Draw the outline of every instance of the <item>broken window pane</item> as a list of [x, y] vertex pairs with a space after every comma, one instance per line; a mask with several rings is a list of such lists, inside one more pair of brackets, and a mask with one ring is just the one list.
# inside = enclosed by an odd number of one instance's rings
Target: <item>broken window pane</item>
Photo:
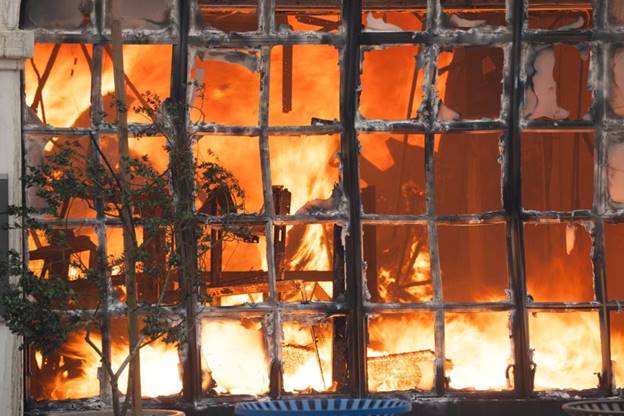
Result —
[[28, 230], [28, 264], [32, 272], [39, 278], [65, 282], [75, 293], [75, 300], [68, 304], [55, 305], [56, 308], [63, 309], [95, 308], [97, 304], [98, 290], [95, 284], [87, 278], [88, 272], [96, 269], [99, 260], [97, 252], [98, 239], [94, 229], [87, 227], [52, 227], [47, 232], [32, 229]]
[[427, 227], [422, 225], [377, 226], [368, 224], [363, 226], [363, 256], [366, 263], [366, 279], [372, 302], [397, 303], [419, 303], [431, 301], [433, 294], [427, 234]]
[[509, 373], [509, 366], [513, 363], [510, 338], [509, 314], [505, 312], [473, 312], [469, 313], [445, 313], [445, 353], [448, 364], [446, 374], [450, 379], [450, 389], [487, 390], [509, 390], [513, 388]]
[[362, 30], [365, 32], [388, 32], [411, 31], [420, 31], [424, 30], [426, 23], [426, 4], [422, 4], [419, 8], [418, 6], [410, 10], [403, 8], [379, 7], [379, 2], [377, 2], [377, 8], [374, 1], [363, 0], [362, 4], [363, 8], [362, 21], [363, 26]]
[[199, 266], [205, 285], [205, 292], [212, 306], [232, 306], [236, 305], [261, 303], [265, 301], [269, 291], [267, 266], [265, 229], [264, 225], [249, 226], [230, 224], [215, 225], [202, 227], [202, 233], [199, 240]]
[[198, 0], [195, 16], [195, 26], [200, 29], [207, 30], [215, 30], [225, 32], [252, 32], [257, 30], [258, 26], [258, 19], [256, 10], [257, 6], [257, 0], [252, 0], [241, 2], [236, 5], [229, 1], [225, 0]]
[[[388, 119], [397, 120], [417, 118], [423, 97], [424, 63], [424, 57], [419, 58], [421, 49], [418, 45], [387, 47], [363, 51], [363, 59], [361, 75], [361, 91], [359, 106], [359, 111], [364, 117], [372, 119]], [[392, 68], [391, 72], [387, 68]]]
[[[613, 224], [607, 223], [604, 226], [606, 268], [607, 282], [607, 291], [609, 300], [624, 300], [624, 258], [622, 254], [624, 251], [624, 224]], [[624, 366], [624, 361], [622, 365]]]
[[499, 48], [483, 47], [469, 47], [457, 47], [447, 52], [443, 52], [439, 55], [437, 84], [438, 94], [441, 101], [437, 119], [443, 121], [449, 121], [459, 119], [475, 119], [488, 118], [495, 119], [500, 117], [502, 86], [503, 50]]
[[382, 214], [422, 214], [425, 210], [425, 196], [424, 135], [416, 135], [379, 133], [359, 134], [359, 141], [361, 145], [360, 160], [360, 184], [362, 195], [362, 205], [364, 212]]
[[[611, 56], [609, 80], [610, 84], [610, 87], [607, 93], [609, 107], [613, 115], [617, 117], [624, 117], [624, 48], [614, 48], [613, 56]], [[624, 1], [622, 7], [623, 19], [624, 17]]]
[[528, 59], [527, 70], [528, 76], [524, 112], [524, 116], [529, 120], [549, 119], [553, 120], [576, 119], [590, 119], [589, 111], [592, 100], [591, 92], [588, 85], [590, 54], [588, 47], [560, 44], [553, 45], [534, 45]]
[[577, 390], [597, 388], [598, 380], [596, 374], [602, 372], [599, 319], [597, 312], [529, 312], [529, 333], [530, 345], [533, 350], [533, 361], [536, 365], [535, 382], [535, 390], [541, 391], [546, 390], [573, 389]]
[[461, 302], [492, 302], [503, 301], [507, 299], [506, 291], [509, 286], [507, 276], [507, 256], [504, 224], [492, 224], [494, 225], [459, 226], [438, 225], [438, 242], [444, 298], [446, 303]]
[[441, 214], [454, 214], [477, 213], [500, 210], [502, 206], [501, 185], [501, 166], [499, 160], [499, 133], [485, 134], [453, 133], [436, 136], [435, 173], [435, 193], [436, 213]]
[[490, 0], [486, 2], [479, 3], [478, 8], [469, 2], [462, 0], [441, 0], [441, 4], [444, 12], [443, 17], [443, 25], [447, 28], [451, 29], [468, 30], [472, 29], [483, 30], [491, 27], [502, 26], [506, 26], [506, 18], [505, 14], [506, 2], [503, 0]]
[[[137, 110], [139, 108], [144, 110], [153, 108], [149, 103], [150, 99], [156, 98], [161, 102], [170, 96], [171, 63], [172, 59], [172, 45], [124, 45], [123, 49], [124, 59], [124, 67], [126, 86], [127, 106], [128, 110], [127, 114], [129, 122], [149, 124], [153, 122], [145, 113]], [[114, 78], [112, 60], [112, 50], [110, 45], [105, 45], [102, 55], [102, 109], [105, 114], [104, 122], [115, 123], [117, 109], [115, 105], [114, 86]]]
[[533, 29], [558, 30], [576, 30], [591, 29], [593, 23], [592, 14], [593, 16], [592, 3], [590, 0], [577, 0], [561, 4], [562, 2], [553, 0], [547, 1], [539, 0], [541, 1], [529, 0], [528, 5], [529, 11], [528, 28]]
[[95, 0], [24, 0], [22, 3], [22, 27], [26, 29], [42, 29], [73, 31], [83, 31], [93, 27], [93, 20]]
[[275, 17], [275, 24], [278, 32], [293, 31], [302, 31], [337, 32], [340, 28], [341, 0], [331, 0], [325, 1], [321, 4], [306, 3], [300, 4], [287, 0], [276, 0], [275, 7], [276, 12]]
[[271, 48], [269, 118], [270, 125], [311, 125], [316, 123], [329, 122], [339, 119], [339, 110], [340, 72], [338, 51], [335, 47], [326, 45], [282, 45]]
[[526, 275], [529, 297], [538, 302], [578, 302], [594, 300], [593, 281], [593, 273], [591, 257], [591, 237], [584, 223], [570, 223], [556, 224], [525, 224], [524, 232]]
[[34, 56], [24, 64], [24, 90], [26, 99], [25, 104], [25, 124], [35, 126], [42, 126], [46, 124], [57, 127], [87, 127], [91, 126], [90, 117], [91, 101], [90, 103], [92, 46], [81, 44], [56, 44], [36, 43], [34, 50]]
[[334, 329], [333, 320], [329, 320], [324, 317], [312, 316], [302, 316], [295, 319], [288, 319], [282, 323], [282, 352], [284, 387], [284, 391], [294, 393], [307, 393], [331, 391], [335, 391], [333, 376], [334, 359], [343, 359], [347, 357], [333, 358], [333, 347]]
[[624, 387], [624, 313], [620, 311], [610, 313], [611, 333], [611, 359], [615, 381], [615, 385], [618, 389]]
[[[25, 186], [26, 200], [29, 207], [43, 213], [44, 209], [46, 217], [60, 219], [95, 218], [95, 209], [93, 199], [94, 183], [88, 175], [87, 168], [92, 150], [91, 140], [86, 137], [35, 135], [27, 135], [24, 141], [25, 153], [24, 160], [30, 180]], [[72, 166], [73, 171], [69, 172], [65, 169], [68, 163]]]
[[[168, 250], [172, 243], [172, 230], [163, 226], [152, 224], [145, 227], [136, 227], [135, 231], [141, 260], [137, 261], [136, 267], [137, 273], [137, 294], [140, 302], [151, 303], [156, 303], [160, 296], [162, 296], [162, 303], [170, 305], [180, 301], [180, 283], [178, 277], [172, 271], [171, 266], [167, 263], [171, 254]], [[123, 229], [117, 226], [107, 226], [106, 231], [106, 243], [108, 266], [111, 271], [113, 298], [122, 302], [126, 302], [127, 298], [124, 256]]]
[[[143, 167], [148, 167], [154, 170], [152, 174], [163, 174], [169, 167], [169, 154], [165, 147], [169, 144], [167, 138], [160, 136], [146, 136], [142, 137], [129, 137], [129, 157], [133, 160], [141, 162]], [[120, 162], [119, 153], [119, 145], [117, 137], [113, 136], [105, 135], [101, 139], [100, 148], [111, 166], [118, 167]], [[143, 176], [139, 175], [136, 177], [137, 181], [141, 179], [147, 180], [147, 174]]]
[[[86, 330], [78, 330], [69, 334], [68, 340], [61, 348], [49, 353], [29, 349], [30, 359], [30, 382], [31, 394], [38, 400], [60, 400], [99, 397], [100, 389], [99, 379], [101, 363], [100, 357], [94, 349], [85, 342]], [[166, 344], [160, 339], [140, 349], [142, 392], [143, 397], [171, 396], [178, 394], [183, 387], [179, 370], [179, 354], [177, 348], [171, 344]], [[113, 371], [117, 370], [128, 355], [127, 332], [127, 321], [123, 318], [114, 318], [112, 322], [112, 363]], [[90, 336], [92, 342], [101, 349], [101, 336], [97, 326], [92, 326]], [[127, 389], [127, 368], [119, 378], [119, 388], [123, 395]]]
[[529, 209], [542, 210], [571, 211], [581, 209], [591, 209], [593, 198], [594, 164], [594, 133], [523, 133], [522, 138], [521, 154], [522, 164], [522, 196], [523, 206]]
[[435, 371], [434, 314], [430, 312], [416, 312], [414, 313], [391, 313], [369, 316], [368, 321], [368, 346], [367, 353], [368, 387], [371, 392], [402, 391], [409, 390], [429, 391], [433, 388]]
[[615, 132], [608, 135], [609, 143], [607, 148], [608, 152], [607, 159], [607, 175], [608, 193], [610, 201], [615, 204], [619, 205], [624, 203], [624, 135], [620, 133]]
[[[61, 400], [94, 397], [99, 396], [98, 368], [101, 364], [99, 355], [84, 341], [85, 331], [77, 331], [69, 334], [67, 342], [60, 348], [50, 353], [45, 353], [32, 348], [28, 348], [30, 377], [30, 394], [37, 400]], [[95, 327], [91, 335], [92, 340], [99, 346], [101, 338]]]
[[197, 164], [196, 169], [197, 179], [196, 206], [197, 213], [213, 216], [231, 214], [260, 214], [264, 203], [262, 185], [262, 179], [258, 138], [253, 137], [211, 135], [199, 135], [193, 150]]
[[624, 1], [620, 0], [607, 0], [608, 5], [607, 6], [607, 19], [609, 24], [615, 26], [620, 26], [624, 24]]
[[307, 215], [341, 210], [342, 193], [340, 185], [340, 162], [338, 154], [340, 147], [339, 136], [272, 136], [269, 141], [271, 177], [274, 188], [283, 189], [290, 193], [290, 203], [288, 209], [276, 210], [277, 215]]
[[197, 49], [191, 59], [192, 65], [190, 76], [189, 94], [191, 98], [190, 119], [196, 123], [202, 122], [229, 125], [238, 125], [253, 126], [258, 125], [258, 114], [260, 87], [260, 78], [258, 70], [258, 52], [251, 50], [225, 49]]
[[335, 240], [336, 225], [332, 224], [309, 224], [305, 225], [283, 226], [275, 226], [274, 240], [276, 271], [281, 302], [325, 302], [332, 301], [335, 275], [334, 269], [341, 267], [341, 263], [335, 263], [334, 254], [335, 249], [334, 244], [339, 243], [341, 239]]
[[[140, 349], [141, 392], [143, 397], [178, 396], [182, 390], [182, 379], [180, 358], [181, 353], [174, 344], [168, 344], [161, 338], [147, 345]], [[129, 353], [128, 348], [128, 322], [126, 318], [113, 318], [111, 328], [112, 350], [112, 363], [114, 371], [122, 364]], [[128, 377], [126, 368], [119, 378], [119, 387], [122, 394], [126, 393]], [[180, 324], [179, 318], [172, 320], [171, 324]], [[99, 358], [95, 364], [100, 367], [101, 363]], [[142, 331], [143, 324], [141, 320], [140, 325], [140, 331]], [[95, 343], [99, 345], [99, 339], [94, 339]], [[89, 378], [89, 380], [97, 380], [97, 378]]]
[[[122, 29], [157, 30], [167, 28], [171, 23], [171, 17], [175, 10], [171, 0], [124, 0], [119, 2], [121, 22]], [[106, 14], [106, 25], [110, 28], [111, 20], [111, 16]], [[106, 0], [109, 6], [112, 0]], [[110, 10], [105, 7], [106, 11]]]
[[259, 395], [269, 391], [269, 370], [270, 362], [266, 344], [265, 325], [261, 319], [250, 317], [243, 317], [239, 319], [226, 318], [216, 319], [203, 318], [201, 322], [201, 350], [203, 377], [202, 386], [204, 391], [211, 395], [230, 395], [246, 394]]

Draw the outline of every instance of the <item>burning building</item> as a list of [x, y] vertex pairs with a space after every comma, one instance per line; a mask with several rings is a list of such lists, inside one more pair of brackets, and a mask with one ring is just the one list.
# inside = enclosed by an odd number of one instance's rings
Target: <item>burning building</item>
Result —
[[[178, 347], [157, 340], [141, 351], [142, 394], [151, 401], [186, 408], [191, 415], [254, 397], [321, 396], [398, 396], [410, 398], [429, 414], [509, 409], [550, 413], [566, 398], [619, 395], [624, 387], [624, 163], [624, 0], [451, 0], [138, 0], [122, 2], [124, 73], [129, 106], [140, 105], [146, 92], [186, 105], [183, 124], [193, 139], [186, 143], [198, 163], [218, 163], [236, 179], [244, 204], [231, 195], [218, 197], [202, 188], [175, 198], [191, 198], [201, 232], [194, 238], [210, 240], [210, 249], [197, 254], [196, 267], [202, 281], [200, 288], [151, 284], [150, 271], [167, 260], [160, 249], [167, 237], [145, 230], [139, 239], [151, 254], [138, 278], [139, 299], [146, 303], [162, 293], [173, 313], [183, 313], [179, 299], [190, 298], [198, 312], [195, 327]], [[86, 150], [94, 137], [106, 155], [117, 161], [110, 20], [104, 0], [5, 0], [3, 39], [0, 80], [7, 93], [0, 101], [9, 112], [0, 119], [6, 130], [3, 172], [8, 175], [8, 202], [40, 203], [19, 181], [21, 168], [51, 156], [63, 142], [76, 142]], [[100, 360], [77, 331], [53, 354], [26, 348], [22, 358], [17, 341], [3, 326], [2, 389], [11, 416], [20, 414], [23, 401], [29, 409], [90, 408], [108, 400], [100, 380]], [[44, 279], [49, 272], [62, 273], [81, 299], [75, 307], [88, 311], [98, 307], [87, 278], [71, 263], [91, 264], [103, 249], [108, 257], [121, 254], [123, 238], [119, 222], [86, 200], [64, 201], [64, 219], [48, 222], [72, 237], [71, 251], [61, 250], [37, 233], [9, 234], [6, 245], [23, 248], [30, 267]], [[129, 112], [131, 155], [147, 155], [154, 170], [169, 176], [176, 163], [165, 150], [167, 138], [149, 132], [149, 119]], [[92, 334], [95, 343], [105, 335], [112, 340], [111, 362], [118, 367], [127, 351], [124, 314], [118, 315], [106, 334]], [[113, 271], [110, 290], [123, 299], [122, 271]]]

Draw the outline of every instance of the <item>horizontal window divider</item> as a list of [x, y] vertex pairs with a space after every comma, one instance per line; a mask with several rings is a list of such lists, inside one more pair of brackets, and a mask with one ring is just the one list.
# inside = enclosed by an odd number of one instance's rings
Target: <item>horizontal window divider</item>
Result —
[[521, 214], [522, 220], [537, 223], [558, 223], [563, 222], [586, 221], [600, 218], [590, 210], [560, 211], [547, 211], [527, 210], [523, 210]]
[[475, 214], [458, 214], [450, 215], [430, 216], [426, 214], [415, 215], [371, 214], [366, 213], [362, 214], [362, 223], [370, 225], [393, 225], [408, 224], [425, 225], [427, 222], [432, 221], [443, 224], [462, 224], [469, 225], [476, 224], [503, 223], [505, 220], [505, 212], [501, 210]]
[[[35, 33], [35, 43], [47, 43], [100, 44], [111, 44], [111, 37], [108, 35], [103, 35], [92, 32], [86, 34], [71, 32], [60, 32], [48, 30], [44, 31], [38, 29]], [[127, 30], [123, 35], [123, 42], [126, 44], [171, 44], [178, 43], [178, 36], [158, 31], [153, 32], [137, 30], [132, 33]]]
[[506, 127], [504, 122], [500, 120], [462, 120], [447, 122], [441, 122], [437, 121], [430, 125], [425, 121], [416, 119], [406, 120], [391, 120], [363, 119], [356, 123], [356, 130], [361, 133], [372, 132], [388, 132], [414, 134], [435, 133], [443, 134], [445, 133], [460, 132], [468, 134], [474, 134], [489, 133], [493, 131], [503, 131]]
[[188, 39], [189, 45], [205, 47], [220, 47], [251, 48], [265, 46], [292, 45], [300, 44], [319, 45], [331, 45], [339, 47], [345, 44], [344, 35], [339, 33], [335, 34], [316, 32], [290, 32], [267, 34], [252, 32], [236, 33], [234, 34], [230, 33], [203, 31], [198, 31], [190, 34]]
[[535, 133], [581, 133], [585, 132], [590, 133], [594, 132], [596, 128], [596, 123], [591, 120], [563, 120], [559, 121], [553, 120], [522, 120], [521, 125], [522, 131], [526, 133], [530, 132]]
[[512, 39], [511, 31], [504, 27], [496, 29], [474, 29], [469, 31], [449, 29], [439, 29], [437, 33], [425, 31], [417, 32], [408, 31], [394, 32], [362, 32], [359, 36], [358, 40], [361, 45], [424, 44], [454, 45], [479, 46], [509, 43]]
[[458, 311], [507, 311], [516, 309], [513, 303], [508, 301], [500, 301], [502, 302], [466, 303], [453, 303], [439, 304], [434, 302], [418, 303], [374, 303], [366, 302], [365, 306], [368, 313], [396, 313], [406, 311]]
[[306, 215], [278, 215], [274, 217], [274, 224], [278, 225], [314, 224], [323, 223], [340, 223], [340, 226], [349, 220], [347, 214], [339, 211], [332, 211], [330, 212], [319, 212], [318, 214]]
[[585, 310], [596, 310], [600, 309], [602, 305], [599, 302], [593, 301], [589, 302], [528, 302], [526, 306], [528, 310], [541, 311], [546, 312], [550, 310], [555, 311], [562, 311]]

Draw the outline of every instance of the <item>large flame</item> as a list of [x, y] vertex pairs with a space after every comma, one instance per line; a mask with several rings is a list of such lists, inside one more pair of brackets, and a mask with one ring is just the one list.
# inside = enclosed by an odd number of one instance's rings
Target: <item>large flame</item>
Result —
[[[594, 388], [598, 383], [594, 373], [601, 371], [600, 330], [597, 312], [531, 313], [529, 319], [530, 342], [536, 367], [535, 384], [537, 390]], [[444, 365], [451, 389], [506, 390], [513, 388], [512, 352], [508, 312], [447, 312], [444, 319], [446, 361]], [[434, 387], [434, 313], [403, 312], [371, 316], [369, 322], [368, 368], [370, 391], [429, 390]], [[262, 319], [229, 319], [202, 320], [201, 351], [205, 390], [217, 394], [264, 394], [268, 392], [271, 359], [268, 344], [272, 338]], [[339, 117], [339, 70], [337, 49], [332, 46], [294, 46], [292, 84], [283, 78], [284, 46], [272, 48], [269, 116], [272, 125], [310, 125], [312, 117], [330, 121]], [[341, 208], [342, 196], [335, 185], [340, 182], [339, 136], [271, 136], [269, 145], [271, 182], [291, 191], [290, 214], [307, 214]], [[258, 54], [241, 55], [241, 50], [219, 55], [198, 53], [190, 72], [194, 84], [192, 120], [258, 126], [260, 77], [254, 66]], [[406, 111], [418, 48], [411, 46], [368, 51], [364, 54], [360, 111], [366, 117], [400, 119], [415, 116], [423, 95], [423, 70], [417, 71], [416, 88], [411, 114]], [[336, 388], [333, 378], [333, 335], [331, 322], [303, 321], [286, 321], [282, 326], [282, 361], [285, 391], [294, 392], [331, 391]], [[89, 94], [91, 80], [87, 60], [79, 45], [62, 45], [42, 95], [45, 108], [36, 107], [38, 118], [56, 126], [88, 126]], [[378, 249], [377, 290], [382, 302], [426, 302], [432, 300], [431, 269], [426, 233], [409, 238], [408, 244], [389, 244]], [[203, 136], [193, 148], [198, 161], [218, 161], [236, 177], [246, 194], [246, 213], [260, 213], [264, 205], [259, 141], [257, 137]], [[63, 399], [98, 395], [98, 355], [85, 345], [81, 335], [73, 335], [63, 351], [62, 363], [78, 363], [79, 371], [62, 370], [43, 388], [40, 398]], [[286, 270], [292, 274], [333, 270], [333, 225], [288, 226]], [[125, 47], [127, 76], [140, 92], [153, 91], [163, 98], [169, 94], [171, 46], [146, 45]], [[142, 350], [143, 394], [149, 396], [176, 394], [181, 390], [177, 349], [157, 342]], [[577, 261], [560, 250], [550, 256], [542, 255], [534, 266], [529, 291], [538, 299], [554, 286], [559, 294], [574, 296], [585, 276], [580, 275]], [[224, 245], [224, 271], [267, 271], [266, 242], [262, 237], [259, 244], [227, 241]], [[385, 134], [361, 135], [362, 157], [382, 173], [397, 166], [388, 144], [401, 138]], [[300, 292], [285, 301], [331, 300], [333, 293], [332, 281], [303, 281]], [[613, 327], [611, 340], [616, 380], [620, 387], [624, 382], [624, 331], [621, 318]], [[168, 166], [162, 140], [143, 139], [132, 144], [137, 155], [147, 153], [161, 171]], [[266, 301], [266, 290], [223, 297], [218, 305], [225, 306]], [[38, 80], [32, 64], [25, 65], [26, 103], [33, 102]], [[34, 61], [39, 73], [44, 69], [54, 45], [37, 44]], [[106, 96], [114, 90], [110, 61], [104, 54], [102, 94]], [[449, 69], [437, 78], [438, 96], [445, 101]], [[423, 149], [424, 136], [413, 135], [405, 140], [408, 146]], [[115, 344], [113, 364], [119, 365], [125, 352], [122, 342]], [[109, 251], [120, 253], [121, 237], [109, 235]], [[437, 67], [449, 67], [454, 53], [442, 52]], [[483, 302], [491, 300], [476, 287], [470, 298]], [[45, 356], [37, 355], [34, 363], [41, 372], [45, 367]], [[389, 22], [400, 25], [410, 16], [393, 15]], [[283, 99], [291, 91], [292, 109], [285, 112]], [[70, 278], [78, 281], [81, 277], [72, 270]], [[130, 99], [135, 106], [138, 98], [130, 91]], [[53, 151], [54, 145], [47, 144], [46, 151]], [[239, 65], [235, 60], [242, 59], [247, 65]], [[130, 121], [143, 121], [134, 115]], [[392, 77], [385, 77], [391, 67]], [[567, 267], [553, 267], [560, 262]]]
[[[100, 356], [84, 340], [85, 333], [71, 334], [68, 341], [59, 352], [62, 356], [44, 356], [39, 352], [35, 352], [35, 363], [37, 370], [42, 372], [54, 365], [62, 371], [57, 371], [52, 381], [40, 376], [33, 382], [41, 387], [41, 393], [37, 399], [48, 399], [59, 400], [91, 397], [98, 396], [100, 392], [99, 376], [101, 369]], [[141, 366], [142, 394], [145, 398], [178, 394], [182, 388], [178, 351], [175, 347], [158, 341], [141, 348]], [[127, 345], [117, 342], [112, 347], [112, 367], [115, 372], [124, 361], [128, 354]], [[119, 381], [119, 389], [124, 394], [127, 388], [127, 368], [121, 375]], [[90, 338], [97, 345], [101, 345], [101, 338], [93, 333]], [[59, 360], [52, 363], [53, 357]]]

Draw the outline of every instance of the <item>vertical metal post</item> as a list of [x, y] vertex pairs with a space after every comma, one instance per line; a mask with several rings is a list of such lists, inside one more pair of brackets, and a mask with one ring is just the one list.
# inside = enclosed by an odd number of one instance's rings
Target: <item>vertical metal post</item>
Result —
[[435, 162], [434, 157], [435, 135], [432, 133], [427, 133], [425, 139], [425, 167], [426, 189], [427, 230], [430, 264], [433, 286], [433, 300], [437, 307], [435, 312], [434, 323], [435, 365], [435, 390], [437, 395], [443, 395], [446, 390], [448, 382], [444, 365], [446, 360], [445, 349], [445, 321], [443, 288], [440, 269], [437, 232], [437, 227], [434, 219], [435, 213]]
[[506, 218], [506, 234], [514, 307], [511, 320], [514, 356], [514, 385], [517, 394], [523, 397], [530, 395], [533, 389], [533, 376], [529, 345], [526, 285], [524, 262], [523, 232], [521, 190], [521, 130], [520, 126], [523, 85], [520, 81], [523, 31], [524, 21], [526, 17], [525, 0], [518, 0], [507, 3], [511, 7], [510, 18], [512, 29], [512, 42], [509, 69], [504, 80], [506, 96], [510, 101], [509, 110], [507, 114], [507, 129], [503, 142], [505, 165], [503, 181], [503, 202]]
[[[173, 152], [174, 158], [170, 162], [172, 182], [178, 212], [187, 213], [194, 211], [194, 179], [195, 175], [191, 147], [190, 138], [187, 132], [187, 115], [186, 106], [188, 67], [188, 34], [190, 22], [190, 0], [178, 0], [179, 43], [173, 45], [173, 52], [171, 94], [171, 99], [176, 109], [175, 113], [175, 138], [173, 146]], [[190, 221], [179, 230], [177, 237], [178, 249], [182, 258], [180, 280], [186, 317], [187, 347], [186, 353], [183, 357], [183, 396], [186, 401], [193, 403], [201, 397], [201, 364], [198, 334], [198, 324], [196, 318], [197, 310], [197, 289], [194, 282], [197, 277], [197, 241], [195, 235], [195, 221]]]
[[[276, 212], [274, 204], [270, 164], [269, 141], [269, 105], [270, 83], [270, 66], [271, 46], [262, 46], [260, 60], [260, 91], [259, 118], [260, 136], [259, 140], [261, 163], [264, 204], [266, 246], [269, 286], [269, 297], [267, 302], [272, 306], [270, 323], [271, 327], [265, 329], [271, 332], [269, 351], [271, 359], [270, 370], [270, 396], [278, 399], [283, 389], [283, 379], [281, 361], [281, 319], [279, 311], [279, 294], [277, 288], [277, 276], [274, 239], [274, 219]], [[273, 30], [275, 21], [275, 0], [259, 0], [258, 29], [266, 36], [270, 36]]]
[[[110, 273], [107, 267], [108, 254], [107, 250], [105, 202], [97, 189], [94, 198], [94, 203], [97, 223], [95, 229], [98, 241], [97, 248], [97, 274], [105, 281], [100, 298], [102, 299], [100, 328], [102, 341], [103, 367], [110, 366], [111, 360], [111, 317], [110, 308], [112, 300], [112, 283]], [[100, 135], [98, 131], [102, 121], [101, 73], [102, 67], [102, 44], [94, 44], [91, 62], [92, 73], [91, 94], [91, 126], [92, 130], [91, 139], [96, 145], [100, 145]], [[111, 403], [111, 394], [109, 382], [109, 377], [104, 368], [101, 367], [99, 376], [100, 380], [100, 397], [106, 403]], [[100, 157], [95, 146], [91, 146], [91, 157], [96, 164], [100, 164]]]
[[[604, 81], [598, 85], [594, 85], [592, 115], [597, 126], [595, 139], [594, 162], [594, 178], [593, 211], [596, 215], [593, 221], [592, 235], [592, 262], [593, 266], [595, 299], [600, 305], [599, 314], [600, 326], [602, 366], [599, 383], [599, 387], [607, 394], [611, 394], [613, 389], [613, 371], [611, 360], [610, 313], [607, 306], [608, 301], [605, 256], [604, 222], [601, 216], [605, 214], [607, 192], [605, 183], [606, 175], [608, 140], [607, 133], [604, 128], [606, 123], [606, 110], [605, 81], [611, 78], [608, 73], [608, 60], [611, 50], [604, 42], [594, 42], [592, 49], [592, 57], [590, 73], [594, 71], [599, 74], [597, 78]], [[606, 18], [607, 6], [604, 1], [593, 0], [594, 14], [594, 30], [601, 31], [606, 28]]]
[[352, 394], [360, 398], [367, 393], [366, 346], [366, 317], [364, 309], [364, 300], [361, 228], [361, 205], [359, 183], [359, 147], [355, 124], [357, 109], [356, 96], [358, 89], [360, 53], [359, 38], [361, 28], [362, 0], [353, 0], [342, 2], [342, 19], [346, 35], [346, 39], [342, 52], [340, 110], [343, 131], [341, 135], [341, 146], [343, 158], [343, 170], [344, 190], [349, 202], [349, 219], [346, 242], [346, 267], [347, 301], [350, 309], [348, 323], [350, 347], [349, 360], [349, 369]]

